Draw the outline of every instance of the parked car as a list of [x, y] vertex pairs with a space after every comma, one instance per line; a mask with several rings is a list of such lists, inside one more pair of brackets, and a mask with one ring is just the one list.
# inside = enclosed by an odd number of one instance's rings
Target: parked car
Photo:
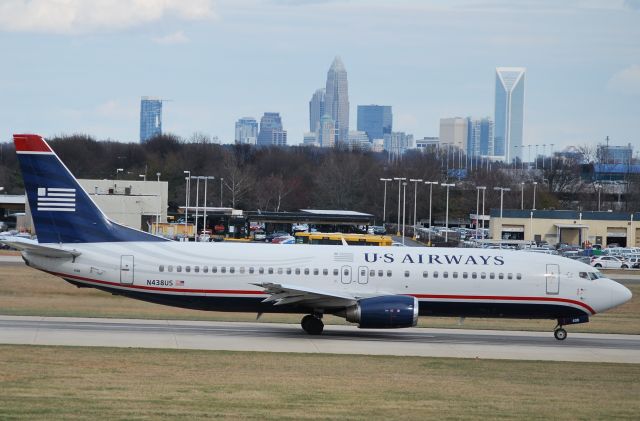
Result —
[[255, 241], [265, 241], [266, 237], [265, 231], [257, 230], [255, 231], [254, 232], [253, 237]]
[[591, 266], [598, 268], [620, 268], [625, 269], [630, 267], [624, 260], [617, 257], [611, 256], [593, 256], [591, 260]]
[[289, 236], [290, 234], [286, 232], [282, 231], [276, 231], [266, 235], [264, 242], [272, 242], [273, 240], [274, 239], [278, 237]]
[[633, 268], [636, 268], [640, 267], [640, 255], [636, 254], [625, 257], [626, 262], [629, 266]]
[[273, 238], [271, 241], [272, 244], [295, 244], [295, 237], [292, 236], [288, 234], [286, 234], [286, 235]]

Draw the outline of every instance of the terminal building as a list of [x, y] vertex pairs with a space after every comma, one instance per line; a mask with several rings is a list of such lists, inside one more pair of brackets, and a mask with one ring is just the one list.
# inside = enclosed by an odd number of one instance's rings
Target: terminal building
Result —
[[538, 243], [545, 241], [550, 245], [565, 244], [582, 246], [600, 244], [604, 247], [617, 245], [621, 247], [640, 247], [640, 212], [631, 213], [611, 212], [556, 210], [503, 210], [501, 219], [499, 209], [492, 209], [490, 220], [490, 234], [493, 239], [534, 241]]

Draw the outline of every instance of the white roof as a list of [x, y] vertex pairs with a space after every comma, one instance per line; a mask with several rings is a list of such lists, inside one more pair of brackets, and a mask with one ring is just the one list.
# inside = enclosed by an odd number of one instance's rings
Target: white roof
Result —
[[0, 204], [22, 205], [25, 205], [26, 201], [26, 196], [24, 195], [0, 195]]
[[360, 212], [345, 210], [329, 210], [307, 209], [301, 209], [302, 212], [305, 212], [320, 215], [334, 215], [357, 216], [372, 216], [369, 214]]

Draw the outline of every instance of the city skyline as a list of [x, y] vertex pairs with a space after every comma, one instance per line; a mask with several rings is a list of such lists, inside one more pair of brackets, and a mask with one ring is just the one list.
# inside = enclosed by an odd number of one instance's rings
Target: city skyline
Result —
[[[21, 63], [0, 69], [0, 141], [8, 141], [13, 132], [37, 132], [47, 136], [84, 132], [99, 139], [138, 141], [140, 97], [146, 93], [174, 100], [163, 118], [163, 131], [189, 138], [194, 133], [205, 133], [232, 144], [234, 137], [233, 123], [243, 116], [260, 117], [266, 109], [278, 111], [287, 124], [288, 144], [300, 144], [309, 125], [309, 95], [321, 86], [327, 66], [336, 54], [342, 56], [349, 70], [350, 115], [355, 116], [358, 104], [390, 104], [394, 110], [394, 130], [412, 134], [417, 139], [438, 135], [439, 119], [449, 116], [494, 116], [494, 67], [519, 66], [528, 68], [524, 144], [554, 144], [556, 152], [570, 145], [594, 144], [609, 136], [613, 144], [638, 144], [639, 122], [636, 117], [640, 88], [640, 29], [637, 25], [640, 2], [628, 0], [615, 1], [559, 2], [544, 0], [522, 4], [499, 0], [490, 3], [469, 1], [399, 1], [392, 4], [382, 1], [330, 1], [306, 2], [283, 0], [158, 2], [152, 14], [123, 0], [106, 0], [89, 10], [74, 2], [59, 3], [43, 0], [28, 7], [11, 0], [15, 7], [2, 9], [0, 16], [0, 45], [7, 63]], [[326, 21], [339, 23], [337, 31], [326, 32]], [[66, 13], [51, 13], [55, 7]]]

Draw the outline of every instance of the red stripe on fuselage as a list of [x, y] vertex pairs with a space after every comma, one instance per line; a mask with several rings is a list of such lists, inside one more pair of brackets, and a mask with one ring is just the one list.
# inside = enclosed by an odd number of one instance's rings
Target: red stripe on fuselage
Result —
[[588, 310], [592, 314], [596, 314], [596, 311], [588, 305], [580, 301], [556, 297], [531, 297], [509, 296], [495, 296], [473, 295], [453, 295], [431, 294], [408, 294], [419, 299], [421, 298], [428, 299], [445, 299], [468, 300], [487, 300], [510, 301], [535, 301], [558, 302], [567, 303], [580, 306]]
[[[458, 295], [420, 294], [401, 294], [412, 296], [420, 299], [457, 300], [496, 301], [538, 301], [562, 303], [576, 305], [584, 308], [592, 314], [596, 314], [596, 311], [588, 305], [582, 302], [574, 300], [557, 297], [531, 297], [509, 296]], [[266, 295], [264, 291], [242, 290], [212, 290], [177, 288], [169, 288], [139, 285], [130, 285], [98, 280], [79, 276], [47, 271], [45, 271], [53, 275], [65, 278], [71, 278], [83, 281], [129, 289], [133, 289], [151, 291], [181, 293], [179, 292], [196, 293], [201, 293], [237, 295]]]
[[14, 140], [16, 152], [52, 152], [51, 148], [47, 144], [41, 136], [33, 134], [14, 134]]

